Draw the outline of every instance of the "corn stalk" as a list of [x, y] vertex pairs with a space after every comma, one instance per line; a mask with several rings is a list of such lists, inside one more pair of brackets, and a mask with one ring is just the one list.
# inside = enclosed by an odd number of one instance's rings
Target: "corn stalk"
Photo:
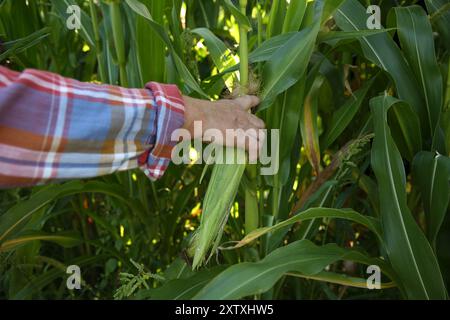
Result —
[[[247, 234], [258, 228], [259, 222], [257, 190], [257, 165], [247, 165], [247, 172], [250, 183], [245, 190], [245, 232]], [[247, 94], [249, 83], [249, 70], [248, 47], [248, 30], [241, 25], [239, 26], [240, 34], [239, 54], [240, 58], [240, 87], [242, 91], [238, 93], [242, 95]], [[240, 0], [240, 9], [242, 14], [246, 15], [247, 4], [247, 0]]]

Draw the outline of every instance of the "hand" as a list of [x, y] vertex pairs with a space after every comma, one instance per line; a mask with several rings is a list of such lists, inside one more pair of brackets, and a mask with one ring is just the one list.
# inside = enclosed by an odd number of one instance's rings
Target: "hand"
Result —
[[[235, 99], [226, 99], [213, 102], [184, 96], [185, 106], [185, 123], [183, 128], [188, 129], [194, 139], [200, 138], [206, 142], [211, 142], [214, 137], [214, 143], [223, 145], [242, 148], [248, 151], [255, 151], [254, 149], [259, 149], [255, 152], [249, 152], [249, 155], [258, 155], [261, 147], [265, 139], [264, 133], [258, 134], [260, 129], [264, 129], [265, 125], [263, 121], [248, 111], [260, 103], [259, 97], [246, 95]], [[235, 141], [229, 141], [225, 140], [227, 128], [236, 130], [241, 129], [245, 139], [238, 139]], [[223, 139], [217, 140], [216, 136], [212, 137], [207, 134], [207, 129], [214, 129], [219, 130], [222, 134]], [[202, 131], [194, 130], [194, 121], [202, 121]]]

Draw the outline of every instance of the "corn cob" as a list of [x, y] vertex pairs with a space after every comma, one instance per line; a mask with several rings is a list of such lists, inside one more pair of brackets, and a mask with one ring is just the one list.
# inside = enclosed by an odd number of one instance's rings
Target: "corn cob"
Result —
[[[192, 238], [190, 246], [188, 250], [188, 255], [193, 258], [193, 269], [197, 268], [204, 262], [210, 248], [211, 248], [207, 261], [215, 253], [221, 239], [224, 227], [228, 219], [229, 213], [238, 189], [243, 174], [245, 169], [245, 164], [228, 164], [231, 156], [241, 157], [245, 156], [245, 151], [241, 149], [234, 150], [230, 148], [226, 148], [221, 151], [225, 153], [226, 161], [222, 164], [216, 164], [213, 169], [212, 174], [204, 200], [200, 226], [195, 232]], [[218, 157], [223, 156], [219, 153]]]

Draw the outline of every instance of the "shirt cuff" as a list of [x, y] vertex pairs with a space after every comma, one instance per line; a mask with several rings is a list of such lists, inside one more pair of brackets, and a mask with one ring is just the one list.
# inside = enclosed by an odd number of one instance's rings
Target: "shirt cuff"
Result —
[[153, 82], [148, 82], [145, 87], [150, 90], [153, 96], [156, 107], [156, 136], [155, 143], [152, 149], [148, 150], [140, 156], [138, 163], [143, 172], [152, 180], [157, 180], [163, 176], [170, 163], [172, 150], [178, 142], [171, 139], [172, 133], [183, 126], [185, 121], [184, 114], [184, 101], [178, 88], [176, 85], [170, 85]]

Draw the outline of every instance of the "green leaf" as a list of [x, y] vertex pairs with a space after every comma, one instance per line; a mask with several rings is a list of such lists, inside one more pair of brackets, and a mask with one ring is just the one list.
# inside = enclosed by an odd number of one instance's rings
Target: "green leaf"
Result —
[[342, 4], [345, 0], [325, 0], [324, 3], [325, 3], [324, 6], [322, 17], [322, 24], [326, 22]]
[[146, 19], [153, 21], [153, 19], [151, 15], [149, 10], [148, 10], [147, 6], [138, 0], [125, 0], [127, 1], [127, 3], [131, 9]]
[[[422, 127], [425, 131], [423, 133], [430, 132], [427, 113], [418, 83], [402, 52], [387, 32], [379, 34], [363, 37], [359, 40], [365, 56], [371, 61], [387, 72], [392, 78], [395, 84], [399, 98], [407, 102], [418, 114]], [[368, 17], [366, 13], [366, 9], [356, 0], [347, 0], [337, 11], [335, 17], [336, 22], [340, 29], [344, 31], [356, 31], [367, 30], [366, 22]]]
[[[139, 55], [138, 44], [139, 42], [137, 37], [138, 31], [136, 27], [137, 23], [137, 19], [142, 17], [137, 17], [135, 13], [129, 8], [125, 6], [123, 16], [124, 24], [128, 24], [129, 34], [128, 32], [128, 37], [131, 43], [135, 43], [137, 45], [130, 46], [127, 54], [127, 60], [126, 64], [127, 74], [128, 86], [132, 88], [139, 87], [144, 87], [145, 83], [149, 81], [143, 81], [143, 70], [147, 71], [142, 63], [143, 61]], [[156, 71], [162, 66], [164, 68], [164, 65], [159, 57], [159, 59], [154, 59], [154, 64], [159, 66], [152, 69]], [[165, 46], [162, 46], [164, 54]], [[164, 80], [160, 78], [160, 82]], [[160, 39], [156, 37], [157, 40], [161, 40]]]
[[[441, 127], [443, 132], [442, 133], [444, 142], [444, 146], [446, 150], [446, 155], [450, 157], [450, 104], [448, 104], [447, 109], [442, 113], [441, 118]], [[449, 95], [449, 100], [450, 98], [450, 81], [448, 81], [448, 87], [447, 91]]]
[[439, 32], [439, 36], [441, 39], [442, 44], [446, 46], [449, 51], [450, 49], [450, 31], [448, 27], [450, 24], [450, 10], [443, 11], [444, 7], [449, 5], [448, 0], [425, 0], [428, 11], [431, 15], [431, 21], [433, 25], [435, 25]]
[[[80, 33], [89, 45], [90, 47], [95, 48], [94, 33], [91, 20], [88, 14], [87, 15], [82, 9], [80, 13], [81, 14], [80, 19]], [[53, 6], [57, 12], [59, 17], [63, 24], [65, 28], [66, 24], [66, 21], [69, 16], [66, 11], [69, 6], [73, 5], [77, 5], [76, 0], [51, 0]]]
[[299, 32], [291, 32], [275, 36], [265, 41], [257, 48], [249, 54], [249, 61], [252, 63], [267, 61], [271, 59], [275, 52], [276, 52], [294, 37], [298, 35]]
[[427, 113], [428, 127], [431, 131], [430, 136], [434, 136], [434, 133], [439, 120], [439, 116], [443, 106], [443, 86], [442, 77], [437, 62], [435, 52], [433, 33], [428, 17], [424, 10], [419, 6], [412, 6], [408, 7], [396, 7], [394, 11], [396, 15], [399, 38], [407, 60], [420, 86], [420, 91], [424, 99]]
[[258, 262], [247, 262], [234, 265], [228, 268], [217, 276], [200, 291], [193, 299], [210, 299], [214, 300], [231, 299], [239, 299], [248, 296], [265, 292], [271, 288], [283, 275], [289, 272], [300, 272], [305, 275], [315, 275], [320, 273], [327, 266], [340, 260], [349, 260], [365, 264], [372, 264], [380, 266], [383, 272], [392, 276], [392, 273], [386, 265], [381, 259], [370, 258], [364, 254], [358, 251], [341, 248], [334, 244], [330, 244], [320, 247], [307, 240], [301, 240], [277, 249]]
[[410, 162], [411, 162], [415, 154], [422, 149], [422, 139], [420, 121], [417, 115], [408, 104], [402, 101], [398, 100], [391, 108], [388, 113], [389, 124], [393, 138], [402, 156]]
[[[255, 63], [269, 61], [277, 50], [286, 44], [286, 42], [299, 33], [297, 32], [292, 32], [288, 33], [275, 36], [265, 41], [257, 48], [249, 54], [249, 63]], [[233, 72], [239, 69], [240, 63], [239, 63], [227, 69], [221, 73], [212, 77], [217, 77], [221, 76], [226, 73]]]
[[231, 0], [223, 0], [225, 6], [231, 13], [235, 18], [238, 24], [244, 28], [246, 29], [244, 30], [250, 31], [252, 30], [250, 22], [246, 15], [245, 15], [233, 4]]
[[45, 27], [25, 37], [4, 43], [3, 45], [6, 50], [0, 54], [0, 62], [9, 56], [21, 53], [30, 48], [40, 43], [41, 41], [49, 36], [51, 31], [49, 27]]
[[[349, 276], [345, 274], [340, 274], [332, 272], [321, 272], [315, 275], [305, 275], [298, 272], [290, 272], [285, 275], [303, 278], [311, 280], [322, 281], [339, 285], [358, 288], [367, 289], [367, 278], [360, 278]], [[380, 289], [392, 288], [396, 286], [394, 282], [390, 282], [386, 283], [380, 283]]]
[[55, 184], [47, 186], [43, 188], [34, 194], [28, 199], [18, 203], [0, 216], [0, 244], [2, 244], [5, 240], [10, 239], [22, 231], [24, 227], [34, 213], [41, 209], [52, 202], [65, 196], [86, 192], [97, 192], [107, 194], [123, 201], [133, 208], [139, 211], [135, 202], [128, 201], [122, 189], [109, 184], [94, 181], [86, 183], [79, 181], [73, 181], [60, 185]]
[[333, 31], [319, 32], [318, 39], [320, 43], [324, 42], [332, 46], [336, 45], [339, 41], [344, 40], [357, 40], [360, 38], [378, 34], [387, 32], [396, 29], [391, 28], [389, 29], [370, 30], [350, 31]]
[[367, 94], [368, 91], [374, 82], [375, 78], [373, 78], [364, 84], [362, 88], [353, 93], [353, 95], [337, 110], [333, 114], [329, 128], [326, 131], [321, 140], [322, 141], [321, 146], [322, 150], [327, 149], [342, 133], [348, 126], [351, 122], [358, 111]]
[[317, 20], [313, 25], [297, 33], [278, 49], [274, 52], [272, 57], [265, 65], [263, 71], [263, 78], [264, 88], [261, 96], [262, 102], [259, 107], [258, 111], [264, 110], [272, 104], [277, 96], [295, 84], [306, 72], [314, 47], [320, 26]]
[[149, 81], [153, 81], [164, 82], [166, 65], [165, 60], [166, 50], [166, 46], [164, 42], [147, 22], [147, 19], [154, 19], [155, 22], [160, 23], [164, 22], [164, 12], [166, 1], [164, 0], [155, 1], [149, 0], [140, 0], [144, 3], [134, 2], [129, 2], [130, 7], [133, 6], [133, 12], [140, 11], [144, 16], [138, 15], [130, 22], [135, 28], [136, 37], [135, 46], [131, 45], [131, 49], [135, 48], [142, 74], [143, 82], [142, 86]]
[[[298, 34], [300, 32], [288, 32], [290, 33], [281, 34], [273, 37], [263, 42], [262, 44], [249, 54], [249, 63], [255, 63], [269, 61], [272, 57], [276, 51], [286, 44], [286, 42]], [[212, 80], [216, 78], [221, 77], [225, 74], [239, 70], [240, 63], [228, 68], [222, 72], [216, 75], [210, 77], [206, 80]]]
[[260, 228], [250, 233], [237, 243], [231, 247], [223, 248], [221, 249], [237, 249], [250, 243], [260, 237], [270, 232], [273, 232], [299, 222], [320, 218], [328, 218], [349, 220], [360, 224], [366, 227], [376, 235], [381, 244], [383, 241], [380, 222], [375, 218], [362, 215], [350, 209], [319, 208], [311, 208], [296, 214], [292, 217], [273, 226], [269, 227]]
[[184, 64], [181, 59], [176, 52], [172, 43], [170, 39], [163, 26], [155, 22], [148, 13], [148, 10], [145, 10], [141, 3], [137, 0], [126, 0], [126, 2], [130, 7], [134, 11], [146, 19], [148, 23], [159, 37], [162, 39], [168, 48], [174, 63], [181, 79], [185, 82], [188, 87], [196, 92], [204, 98], [208, 98], [208, 95], [202, 90], [197, 81], [192, 75], [189, 70]]
[[225, 55], [227, 51], [227, 48], [225, 44], [207, 28], [195, 28], [191, 32], [200, 36], [205, 39], [205, 42], [210, 54], [213, 61], [217, 68], [221, 70], [224, 66]]
[[37, 276], [28, 281], [27, 284], [11, 297], [11, 299], [18, 300], [29, 299], [33, 293], [41, 290], [57, 279], [62, 278], [64, 279], [67, 275], [66, 270], [66, 266], [73, 265], [77, 265], [81, 267], [88, 266], [92, 266], [96, 262], [100, 261], [106, 258], [104, 255], [95, 255], [93, 256], [83, 256], [72, 260], [64, 264], [61, 263], [60, 267], [56, 267], [42, 273], [37, 274]]
[[450, 158], [441, 155], [423, 151], [416, 155], [413, 162], [413, 178], [415, 183], [419, 187], [426, 216], [427, 226], [427, 234], [430, 241], [435, 248], [437, 235], [443, 222], [448, 207], [450, 194], [449, 179], [450, 181]]
[[384, 237], [388, 256], [393, 268], [401, 280], [399, 284], [409, 299], [446, 299], [447, 295], [436, 257], [427, 239], [415, 221], [407, 205], [406, 196], [406, 179], [405, 172], [399, 151], [392, 138], [387, 122], [387, 110], [399, 100], [394, 98], [386, 96], [373, 98], [371, 102], [371, 108], [373, 115], [375, 136], [372, 151], [372, 167], [378, 182], [379, 189], [380, 209]]
[[284, 21], [283, 26], [282, 32], [283, 34], [287, 32], [295, 31], [299, 30], [303, 20], [305, 13], [306, 13], [307, 1], [301, 0], [291, 0], [286, 13], [286, 17]]
[[65, 248], [69, 248], [74, 247], [82, 243], [82, 240], [80, 236], [77, 232], [67, 232], [53, 233], [49, 233], [38, 231], [34, 231], [32, 232], [28, 232], [16, 238], [8, 240], [0, 244], [0, 253], [8, 251], [15, 249], [20, 246], [28, 243], [32, 241], [36, 241], [40, 240], [43, 241], [47, 241], [55, 243]]
[[160, 288], [152, 289], [147, 292], [142, 292], [136, 297], [141, 298], [149, 298], [153, 300], [186, 300], [190, 299], [194, 296], [209, 282], [216, 276], [225, 269], [225, 266], [216, 266], [216, 267], [195, 272], [193, 275], [187, 278], [170, 280], [163, 284]]
[[[302, 109], [302, 101], [304, 101], [305, 82], [301, 78], [295, 85], [283, 93], [280, 97], [280, 103], [281, 111], [275, 110], [275, 112], [280, 112], [280, 118], [281, 118], [279, 127], [280, 131], [280, 140], [284, 143], [280, 143], [279, 158], [279, 162], [283, 163], [290, 160], [292, 153], [292, 148], [293, 148], [300, 123], [300, 113]], [[287, 181], [286, 181], [289, 176], [290, 166], [285, 165], [281, 167], [278, 174], [281, 178], [280, 185], [284, 185]], [[283, 171], [287, 171], [284, 175]]]
[[[196, 34], [204, 38], [206, 46], [208, 49], [211, 58], [219, 72], [219, 73], [232, 66], [236, 66], [233, 54], [227, 47], [222, 40], [212, 33], [209, 29], [205, 28], [196, 28], [191, 31], [191, 33]], [[224, 75], [223, 77], [224, 81], [228, 80], [232, 75]]]
[[354, 169], [352, 173], [353, 176], [357, 183], [359, 188], [365, 192], [375, 213], [375, 217], [379, 217], [379, 207], [378, 190], [377, 185], [374, 180], [370, 177], [362, 173], [358, 170]]

